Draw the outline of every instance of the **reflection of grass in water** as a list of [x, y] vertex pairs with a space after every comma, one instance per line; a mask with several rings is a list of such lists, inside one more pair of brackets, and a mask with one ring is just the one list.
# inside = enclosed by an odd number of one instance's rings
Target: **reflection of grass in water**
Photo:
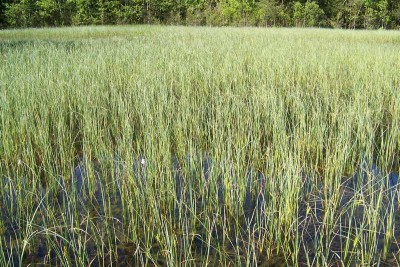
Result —
[[[0, 246], [0, 265], [18, 265], [18, 259], [33, 261], [35, 256], [47, 264], [72, 265], [100, 265], [125, 261], [135, 265], [274, 265], [275, 258], [290, 265], [358, 264], [365, 266], [399, 257], [390, 248], [380, 250], [376, 236], [384, 230], [385, 242], [391, 243], [398, 232], [397, 226], [388, 224], [395, 215], [392, 208], [385, 218], [380, 216], [389, 200], [385, 180], [376, 186], [370, 170], [359, 185], [362, 189], [345, 198], [343, 176], [352, 177], [362, 160], [380, 167], [383, 175], [398, 168], [399, 132], [399, 55], [395, 42], [399, 37], [397, 32], [354, 32], [321, 30], [158, 27], [139, 26], [135, 27], [90, 27], [4, 31], [0, 32], [0, 158], [1, 208], [0, 229], [4, 229]], [[72, 179], [79, 163], [85, 166], [85, 180]], [[174, 161], [179, 163], [179, 180], [173, 167]], [[248, 178], [248, 170], [254, 170], [252, 178]]]

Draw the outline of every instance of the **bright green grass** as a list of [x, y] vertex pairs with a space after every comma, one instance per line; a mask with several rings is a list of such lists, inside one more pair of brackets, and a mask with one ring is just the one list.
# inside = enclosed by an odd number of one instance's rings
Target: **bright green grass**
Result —
[[[400, 33], [387, 31], [352, 31], [308, 29], [204, 28], [145, 26], [89, 27], [0, 31], [0, 187], [2, 216], [0, 220], [0, 265], [16, 265], [31, 262], [68, 266], [107, 265], [125, 261], [135, 265], [201, 266], [310, 265], [370, 265], [383, 262], [396, 264], [399, 257], [394, 251], [399, 225], [391, 224], [398, 211], [392, 209], [383, 217], [386, 206], [395, 206], [395, 198], [387, 197], [387, 183], [374, 184], [374, 175], [368, 175], [369, 183], [355, 193], [345, 193], [344, 180], [355, 173], [361, 162], [378, 165], [385, 181], [387, 173], [398, 171], [400, 136]], [[72, 178], [73, 169], [80, 164], [87, 164], [88, 190], [82, 195], [76, 194]], [[244, 206], [248, 186], [253, 200], [263, 191], [263, 210], [247, 216]], [[172, 163], [176, 156], [186, 177], [181, 181], [182, 197], [178, 199]], [[261, 172], [266, 176], [264, 189], [257, 177], [247, 186], [247, 173], [251, 169]], [[141, 179], [132, 167], [142, 156], [146, 161], [145, 178]], [[213, 163], [207, 182], [202, 172], [204, 161], [210, 157]], [[38, 256], [39, 243], [44, 243], [44, 256]], [[378, 233], [382, 233], [384, 245], [379, 246]], [[122, 203], [114, 203], [120, 191]], [[117, 159], [120, 167], [114, 170]]]

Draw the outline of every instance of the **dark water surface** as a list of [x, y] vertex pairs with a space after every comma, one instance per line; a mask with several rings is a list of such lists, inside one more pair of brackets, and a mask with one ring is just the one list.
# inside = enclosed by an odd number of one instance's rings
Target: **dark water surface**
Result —
[[[88, 162], [83, 160], [73, 170], [71, 177], [59, 177], [59, 190], [48, 191], [45, 187], [39, 189], [41, 198], [37, 213], [33, 222], [39, 232], [47, 211], [59, 208], [59, 214], [54, 214], [58, 218], [74, 218], [81, 222], [80, 228], [85, 230], [85, 216], [92, 216], [98, 229], [114, 229], [115, 232], [106, 234], [114, 237], [107, 246], [116, 248], [103, 261], [97, 256], [99, 248], [91, 238], [87, 239], [83, 250], [88, 259], [92, 259], [91, 266], [101, 266], [113, 263], [120, 266], [137, 266], [138, 247], [122, 236], [124, 232], [124, 205], [122, 189], [124, 181], [121, 177], [125, 167], [124, 162], [116, 156], [113, 161], [113, 173], [105, 173], [99, 170], [95, 172], [95, 179], [88, 179]], [[365, 204], [352, 209], [349, 204], [361, 195], [366, 197], [365, 201], [375, 198], [374, 193], [385, 192], [381, 197], [382, 207], [379, 212], [380, 219], [376, 235], [377, 243], [376, 252], [385, 249], [384, 242], [385, 234], [393, 224], [394, 236], [400, 236], [400, 227], [398, 207], [398, 194], [399, 174], [395, 172], [383, 174], [376, 165], [361, 163], [357, 171], [352, 177], [344, 178], [339, 189], [341, 196], [336, 205], [339, 224], [331, 229], [334, 236], [328, 250], [327, 256], [334, 262], [337, 255], [341, 255], [347, 236], [351, 236], [353, 231], [365, 224], [364, 215], [367, 211]], [[19, 227], [18, 215], [26, 208], [20, 200], [28, 197], [29, 191], [18, 189], [11, 178], [3, 178], [1, 182], [4, 189], [2, 201], [2, 220], [8, 224], [3, 227], [3, 254], [11, 266], [35, 264], [40, 265], [44, 262], [50, 262], [55, 265], [64, 265], [57, 258], [57, 248], [50, 249], [46, 243], [38, 237], [21, 259]], [[185, 174], [181, 165], [190, 166], [190, 159], [180, 163], [177, 158], [173, 158], [170, 168], [173, 174], [175, 200], [174, 207], [171, 211], [172, 219], [178, 222], [193, 215], [188, 208], [194, 200], [201, 210], [209, 198], [216, 197], [221, 208], [225, 205], [226, 193], [222, 176], [212, 177], [214, 161], [209, 157], [204, 157], [199, 171]], [[307, 182], [308, 176], [303, 173], [304, 179], [303, 189], [304, 193], [299, 201], [298, 230], [301, 234], [302, 247], [299, 254], [299, 262], [305, 265], [311, 264], [316, 256], [314, 248], [327, 232], [323, 224], [327, 203], [327, 192], [322, 184], [312, 186]], [[247, 230], [265, 217], [265, 210], [271, 192], [264, 174], [249, 167], [246, 177], [246, 189], [242, 203], [238, 203], [244, 211], [240, 224]], [[201, 224], [190, 230], [196, 233], [192, 247], [192, 254], [194, 258], [210, 257], [209, 261], [213, 262], [212, 256], [216, 254], [215, 247], [224, 245], [221, 229], [216, 226], [211, 229], [211, 234], [213, 247], [209, 247], [207, 241], [207, 228]], [[132, 166], [138, 188], [144, 197], [147, 193], [148, 182], [146, 169], [149, 163], [144, 157], [138, 157]], [[201, 199], [193, 199], [187, 186], [199, 187], [210, 184], [212, 179], [216, 179], [216, 196], [212, 195]], [[230, 245], [225, 248], [225, 254], [236, 265], [234, 247], [245, 247], [245, 239], [239, 240], [232, 236]], [[274, 260], [265, 261], [262, 250], [256, 264], [263, 266], [280, 266], [285, 264], [284, 258], [278, 255]], [[400, 250], [394, 239], [388, 246], [388, 254], [396, 254]], [[143, 264], [165, 266], [165, 262], [156, 259], [156, 262], [143, 262]], [[74, 241], [78, 238], [79, 233], [72, 231], [67, 236]], [[157, 253], [160, 248], [155, 242], [150, 253]], [[63, 244], [62, 238], [54, 235], [54, 243]], [[387, 218], [390, 211], [394, 211], [395, 218]], [[80, 265], [79, 259], [70, 259], [75, 265]], [[113, 179], [103, 180], [104, 175], [110, 175]], [[188, 174], [195, 184], [188, 184]], [[28, 181], [22, 179], [21, 184], [28, 186]], [[107, 214], [111, 214], [113, 218], [107, 218]], [[261, 234], [254, 230], [255, 235]], [[70, 208], [69, 203], [75, 203]], [[214, 259], [216, 265], [219, 259]], [[235, 174], [231, 169], [231, 176]], [[387, 265], [392, 266], [388, 260]], [[96, 169], [96, 164], [92, 164]]]

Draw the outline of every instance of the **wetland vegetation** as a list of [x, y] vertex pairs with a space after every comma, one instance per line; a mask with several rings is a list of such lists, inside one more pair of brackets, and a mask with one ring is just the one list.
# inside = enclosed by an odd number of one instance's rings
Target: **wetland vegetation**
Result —
[[400, 132], [400, 33], [395, 31], [354, 31], [309, 29], [213, 28], [143, 26], [98, 26], [57, 29], [3, 30], [0, 34], [0, 266], [231, 266], [398, 266], [400, 258], [399, 188], [398, 183]]

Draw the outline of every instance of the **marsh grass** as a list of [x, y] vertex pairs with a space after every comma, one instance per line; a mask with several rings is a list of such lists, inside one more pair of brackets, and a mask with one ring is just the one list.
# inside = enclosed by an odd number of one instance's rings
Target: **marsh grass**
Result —
[[398, 191], [397, 183], [389, 186], [389, 178], [397, 175], [399, 166], [400, 102], [400, 36], [398, 32], [382, 31], [352, 31], [304, 29], [201, 28], [142, 26], [125, 27], [88, 27], [53, 29], [10, 30], [0, 32], [0, 175], [2, 211], [0, 221], [0, 264], [4, 266], [24, 265], [30, 263], [70, 266], [106, 265], [191, 266], [357, 265], [366, 266], [383, 263], [396, 265], [399, 258]]

